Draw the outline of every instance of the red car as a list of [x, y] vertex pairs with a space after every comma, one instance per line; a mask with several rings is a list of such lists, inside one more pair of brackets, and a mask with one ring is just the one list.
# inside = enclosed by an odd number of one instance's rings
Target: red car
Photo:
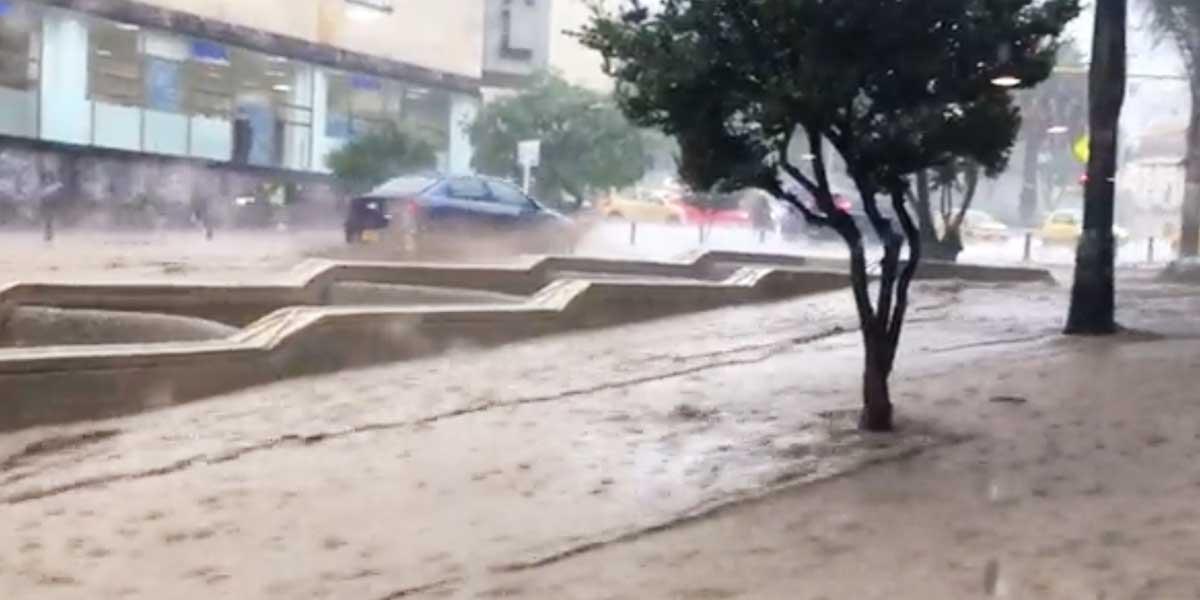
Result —
[[727, 195], [689, 194], [675, 200], [674, 204], [681, 209], [683, 220], [686, 224], [714, 226], [727, 226], [750, 227], [753, 222], [749, 211], [740, 206], [735, 196]]

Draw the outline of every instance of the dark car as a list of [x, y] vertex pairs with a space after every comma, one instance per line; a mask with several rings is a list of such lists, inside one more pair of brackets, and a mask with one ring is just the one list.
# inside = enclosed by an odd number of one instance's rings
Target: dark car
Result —
[[573, 238], [574, 227], [570, 220], [529, 197], [513, 184], [497, 179], [475, 176], [422, 175], [398, 177], [351, 201], [345, 225], [346, 240], [353, 243], [386, 237], [397, 238], [405, 250], [413, 252], [446, 244], [459, 247], [470, 244], [502, 241], [513, 244], [521, 250], [560, 251], [567, 249]]

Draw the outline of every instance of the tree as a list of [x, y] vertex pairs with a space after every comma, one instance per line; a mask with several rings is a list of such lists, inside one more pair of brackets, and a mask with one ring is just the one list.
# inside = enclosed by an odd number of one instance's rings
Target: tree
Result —
[[339, 183], [351, 194], [364, 193], [389, 179], [403, 174], [436, 168], [437, 158], [433, 145], [421, 135], [393, 123], [388, 123], [349, 142], [328, 156], [327, 163]]
[[1189, 79], [1192, 100], [1187, 139], [1186, 176], [1186, 191], [1183, 205], [1180, 250], [1182, 256], [1197, 256], [1200, 252], [1200, 4], [1193, 0], [1149, 0], [1156, 25], [1174, 39], [1184, 59]]
[[[967, 213], [977, 192], [981, 174], [980, 165], [968, 159], [955, 159], [931, 169], [917, 172], [913, 179], [913, 189], [909, 194], [916, 217], [920, 236], [930, 258], [954, 261], [963, 248], [961, 230]], [[938, 195], [938, 210], [935, 217], [933, 207], [933, 196]]]
[[1091, 137], [1084, 205], [1084, 221], [1076, 255], [1076, 266], [1066, 333], [1097, 335], [1110, 334], [1116, 332], [1114, 270], [1115, 264], [1114, 211], [1118, 140], [1118, 123], [1124, 100], [1126, 83], [1126, 0], [1097, 0], [1096, 5], [1091, 71], [1089, 77], [1089, 118]]
[[[1010, 92], [991, 84], [1000, 74], [1016, 74], [1026, 86], [1044, 80], [1051, 71], [1057, 38], [1066, 22], [1078, 13], [1077, 0], [1009, 0], [1000, 3], [971, 0], [859, 0], [851, 3], [820, 0], [662, 0], [654, 14], [638, 0], [631, 0], [619, 16], [598, 12], [582, 33], [582, 43], [602, 53], [606, 70], [616, 80], [620, 107], [639, 125], [659, 127], [677, 138], [681, 148], [680, 175], [696, 188], [755, 185], [791, 205], [813, 223], [835, 229], [850, 252], [850, 278], [864, 344], [863, 407], [859, 427], [875, 432], [893, 428], [888, 385], [907, 312], [909, 287], [921, 258], [921, 237], [906, 205], [911, 175], [965, 157], [992, 174], [1005, 166], [1020, 121]], [[874, 302], [871, 298], [862, 233], [851, 215], [838, 209], [830, 188], [827, 149], [831, 147], [845, 164], [873, 229], [884, 248]], [[793, 140], [798, 136], [805, 141], [812, 162], [794, 159]], [[811, 201], [791, 192], [793, 184], [801, 186]], [[891, 204], [891, 217], [879, 202], [880, 195]], [[907, 241], [908, 259], [900, 259]]]
[[478, 171], [502, 177], [519, 177], [521, 173], [517, 160], [517, 143], [523, 140], [541, 139], [541, 158], [536, 177], [536, 195], [545, 201], [559, 203], [565, 191], [577, 208], [592, 191], [625, 187], [638, 181], [644, 174], [648, 160], [641, 135], [607, 97], [570, 83], [552, 74], [542, 74], [526, 89], [514, 96], [491, 102], [484, 106], [470, 130], [475, 150], [473, 165]]

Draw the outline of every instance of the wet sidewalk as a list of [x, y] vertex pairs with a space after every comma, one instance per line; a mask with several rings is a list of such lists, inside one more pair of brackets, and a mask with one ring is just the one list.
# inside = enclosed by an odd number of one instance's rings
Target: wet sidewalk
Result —
[[[282, 383], [162, 412], [82, 426], [21, 432], [0, 437], [0, 536], [17, 541], [0, 552], [0, 596], [48, 598], [241, 598], [604, 597], [792, 597], [809, 589], [757, 568], [783, 568], [809, 582], [816, 566], [847, 569], [896, 556], [896, 544], [954, 515], [965, 520], [972, 505], [985, 512], [969, 525], [1004, 525], [995, 511], [1015, 510], [1036, 498], [1023, 471], [1007, 469], [1018, 458], [1035, 464], [1050, 425], [1072, 426], [1055, 395], [1073, 394], [1049, 366], [1088, 350], [1062, 343], [1055, 334], [1061, 290], [1040, 286], [974, 287], [946, 283], [920, 285], [897, 381], [897, 399], [908, 428], [899, 436], [863, 437], [852, 430], [860, 357], [849, 299], [841, 293], [764, 306], [731, 309], [607, 330], [559, 336], [488, 350], [465, 349], [437, 359]], [[976, 590], [989, 567], [1012, 590], [1012, 562], [994, 551], [981, 564], [964, 552], [962, 574], [942, 579]], [[854, 471], [856, 475], [753, 501], [772, 492]], [[986, 398], [1002, 392], [1029, 398], [1023, 405], [989, 403]], [[909, 515], [919, 503], [937, 507], [943, 494], [947, 510]], [[811, 597], [872, 597], [829, 588]], [[1107, 359], [1144, 371], [1117, 349]], [[1001, 456], [1006, 443], [1025, 454]], [[786, 529], [799, 519], [815, 529]]]

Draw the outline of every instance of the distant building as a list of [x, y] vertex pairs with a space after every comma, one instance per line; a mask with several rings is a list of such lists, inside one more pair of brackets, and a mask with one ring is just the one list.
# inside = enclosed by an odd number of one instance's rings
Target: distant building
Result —
[[[592, 15], [589, 0], [486, 0], [486, 30], [484, 69], [483, 79], [487, 87], [519, 87], [528, 76], [538, 71], [549, 70], [556, 72], [569, 81], [599, 91], [609, 91], [613, 81], [602, 72], [602, 59], [598, 53], [581, 45], [571, 33], [579, 31]], [[605, 0], [605, 5], [616, 7], [619, 3], [615, 0]]]

